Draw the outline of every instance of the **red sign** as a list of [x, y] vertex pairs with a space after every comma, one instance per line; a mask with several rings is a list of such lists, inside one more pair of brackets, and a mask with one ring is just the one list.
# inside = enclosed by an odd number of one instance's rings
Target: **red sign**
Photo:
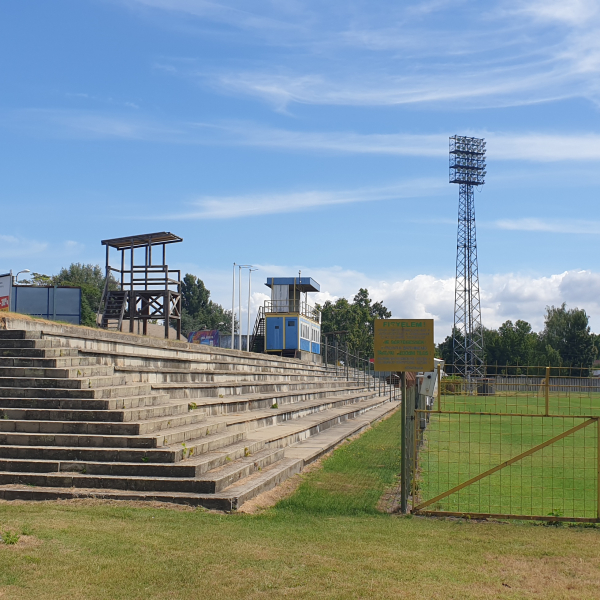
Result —
[[0, 311], [9, 311], [10, 307], [9, 298], [9, 296], [0, 296]]

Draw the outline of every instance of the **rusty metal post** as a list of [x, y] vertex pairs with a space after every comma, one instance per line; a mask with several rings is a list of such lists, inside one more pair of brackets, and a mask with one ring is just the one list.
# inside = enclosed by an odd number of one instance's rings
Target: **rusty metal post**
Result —
[[549, 389], [550, 371], [550, 367], [546, 367], [545, 384], [545, 416], [549, 416]]
[[400, 509], [402, 514], [407, 514], [408, 498], [408, 486], [409, 486], [407, 467], [406, 436], [406, 376], [404, 371], [401, 374], [401, 505]]
[[600, 418], [596, 418], [597, 424], [597, 519], [600, 523]]
[[441, 364], [438, 364], [437, 369], [437, 406], [437, 412], [441, 412]]

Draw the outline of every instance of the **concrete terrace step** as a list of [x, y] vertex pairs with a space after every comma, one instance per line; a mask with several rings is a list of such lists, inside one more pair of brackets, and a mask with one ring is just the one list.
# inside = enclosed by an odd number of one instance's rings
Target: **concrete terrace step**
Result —
[[249, 430], [281, 424], [296, 419], [302, 419], [309, 415], [317, 413], [322, 413], [333, 408], [340, 408], [361, 403], [378, 403], [388, 399], [377, 396], [375, 392], [364, 390], [348, 394], [333, 396], [327, 395], [321, 398], [316, 398], [291, 404], [286, 404], [275, 409], [271, 408], [207, 418], [207, 423], [214, 421], [224, 422], [230, 428], [243, 428]]
[[0, 458], [67, 461], [103, 462], [174, 463], [180, 462], [185, 458], [213, 451], [247, 439], [246, 432], [221, 432], [208, 435], [192, 443], [173, 447], [151, 448], [134, 448], [118, 446], [117, 447], [63, 446], [52, 445], [47, 446], [0, 445]]
[[214, 471], [194, 478], [174, 477], [140, 476], [132, 477], [127, 476], [73, 473], [42, 473], [0, 472], [0, 485], [13, 484], [20, 484], [50, 487], [96, 488], [123, 489], [133, 491], [173, 491], [178, 492], [214, 494], [257, 471], [282, 459], [284, 454], [282, 450], [264, 450], [252, 456], [244, 457], [233, 463], [219, 467]]
[[0, 397], [0, 411], [7, 409], [56, 409], [101, 411], [133, 409], [172, 403], [168, 395], [157, 393], [149, 393], [136, 396], [128, 396], [120, 398], [104, 399], [80, 398], [50, 398]]
[[[80, 472], [90, 474], [125, 476], [191, 477], [196, 477], [219, 467], [248, 456], [252, 456], [264, 450], [264, 443], [260, 441], [249, 441], [243, 440], [213, 451], [191, 457], [176, 463], [128, 462], [103, 462], [36, 459], [8, 459], [0, 458], [0, 470], [4, 471], [37, 473], [42, 472]], [[282, 452], [282, 449], [270, 449], [269, 453]]]
[[[140, 407], [118, 410], [79, 410], [59, 408], [54, 409], [46, 408], [8, 408], [0, 409], [0, 430], [9, 431], [6, 427], [2, 430], [2, 426], [11, 421], [18, 423], [38, 422], [44, 423], [49, 427], [53, 426], [53, 422], [62, 422], [67, 423], [76, 421], [94, 423], [127, 423], [137, 427], [150, 423], [155, 419], [167, 419], [177, 415], [186, 414], [190, 412], [189, 404], [184, 401], [172, 401], [166, 396], [158, 396], [163, 399], [163, 403]], [[205, 413], [200, 410], [193, 413]]]
[[369, 389], [344, 382], [345, 385], [330, 387], [330, 385], [307, 390], [285, 391], [260, 394], [227, 395], [221, 398], [212, 396], [196, 398], [189, 404], [202, 409], [212, 416], [235, 413], [244, 413], [255, 410], [270, 409], [275, 403], [280, 407], [327, 397], [333, 397]]
[[2, 366], [0, 363], [0, 380], [7, 378], [34, 378], [39, 379], [43, 378], [62, 379], [85, 377], [113, 376], [115, 370], [113, 366], [103, 366], [94, 364], [93, 366], [70, 366], [65, 368], [24, 366]]
[[[118, 424], [74, 422], [63, 423], [53, 422], [53, 429], [59, 429], [59, 425], [68, 431], [23, 432], [18, 430], [0, 432], [0, 445], [43, 446], [103, 447], [114, 448], [120, 447], [137, 448], [158, 448], [176, 444], [195, 443], [201, 438], [225, 430], [227, 424], [219, 420], [207, 423], [203, 413], [198, 413], [195, 417], [191, 415], [181, 423], [140, 434], [136, 432], [128, 434], [119, 430]], [[172, 424], [173, 418], [162, 419], [162, 424]], [[29, 425], [35, 430], [36, 422], [23, 422], [21, 424]], [[96, 430], [105, 428], [111, 430], [111, 433], [103, 433]], [[78, 428], [83, 429], [91, 429], [92, 431], [77, 431]], [[131, 428], [131, 424], [125, 424], [124, 429]], [[41, 429], [49, 429], [44, 425]]]
[[193, 400], [201, 398], [220, 396], [242, 396], [252, 394], [264, 394], [268, 393], [275, 394], [287, 392], [321, 390], [326, 384], [329, 389], [349, 387], [359, 387], [356, 383], [343, 380], [329, 380], [325, 382], [287, 382], [283, 381], [273, 382], [253, 382], [230, 380], [226, 381], [201, 383], [162, 383], [150, 384], [153, 390], [159, 390], [168, 393], [172, 399], [185, 398]]
[[[170, 446], [174, 444], [195, 443], [198, 439], [232, 426], [237, 430], [246, 430], [271, 426], [317, 413], [321, 413], [332, 408], [347, 409], [347, 405], [361, 402], [380, 402], [378, 398], [372, 399], [362, 394], [353, 396], [347, 396], [334, 402], [327, 399], [323, 401], [317, 400], [307, 405], [289, 407], [285, 410], [257, 411], [234, 417], [206, 420], [202, 415], [196, 419], [188, 419], [189, 422], [168, 427], [160, 431], [142, 435], [121, 433], [116, 426], [111, 428], [101, 424], [78, 422], [52, 422], [53, 427], [49, 427], [43, 422], [19, 422], [5, 421], [0, 432], [0, 445], [42, 446], [105, 447], [111, 448], [122, 447], [154, 448]], [[104, 428], [110, 432], [97, 431]]]
[[[95, 420], [90, 418], [65, 420], [64, 416], [81, 417], [82, 411], [63, 411], [67, 414], [52, 411], [53, 420], [47, 419], [22, 419], [18, 420], [7, 417], [12, 413], [5, 411], [6, 418], [0, 420], [0, 432], [31, 433], [49, 434], [54, 433], [66, 434], [123, 435], [141, 435], [156, 434], [167, 429], [200, 423], [206, 419], [205, 414], [201, 411], [190, 412], [187, 405], [161, 406], [134, 412], [143, 414], [146, 420], [134, 422], [130, 419], [124, 420], [124, 411], [116, 411], [109, 413], [113, 420], [107, 419], [105, 411], [101, 415], [105, 418]], [[34, 411], [39, 415], [40, 411]]]
[[14, 330], [5, 330], [0, 330], [0, 339], [5, 340], [12, 339], [10, 340], [25, 339], [42, 339], [42, 331], [36, 331]]
[[156, 434], [158, 439], [157, 444], [165, 446], [182, 443], [189, 443], [204, 435], [204, 430], [214, 426], [233, 429], [237, 431], [251, 431], [263, 427], [270, 427], [286, 421], [302, 418], [310, 414], [323, 412], [334, 407], [339, 408], [350, 404], [379, 402], [379, 398], [373, 398], [374, 394], [359, 393], [333, 399], [327, 398], [314, 400], [310, 403], [303, 403], [299, 405], [291, 405], [285, 410], [272, 409], [265, 411], [250, 411], [237, 416], [204, 418], [199, 424], [174, 425], [164, 429]]
[[59, 348], [68, 347], [68, 341], [64, 341], [59, 339], [4, 339], [0, 338], [0, 350], [11, 349], [37, 348], [41, 349], [54, 348]]
[[74, 390], [96, 388], [103, 388], [115, 386], [128, 386], [131, 382], [131, 376], [122, 374], [115, 375], [81, 377], [63, 378], [31, 377], [0, 377], [0, 389], [9, 387], [16, 388], [57, 388]]
[[19, 358], [23, 357], [38, 358], [49, 358], [72, 357], [79, 357], [79, 351], [74, 348], [62, 347], [60, 348], [4, 348], [0, 349], [0, 357], [9, 358]]
[[124, 372], [130, 375], [134, 381], [156, 384], [165, 383], [202, 383], [226, 381], [232, 381], [232, 376], [236, 376], [236, 381], [279, 381], [283, 382], [290, 381], [306, 381], [321, 382], [329, 379], [325, 374], [306, 371], [297, 372], [290, 370], [283, 373], [276, 373], [265, 370], [257, 371], [243, 370], [239, 371], [210, 369], [200, 370], [190, 370], [155, 368], [145, 368], [121, 367], [117, 366], [114, 370], [118, 373]]
[[87, 357], [83, 358], [78, 356], [76, 357], [52, 358], [34, 358], [22, 357], [18, 358], [12, 357], [0, 357], [0, 367], [11, 368], [75, 368], [85, 366], [97, 366], [103, 368], [113, 368], [113, 365], [100, 365], [96, 359]]
[[71, 388], [37, 387], [0, 387], [0, 398], [49, 398], [97, 399], [112, 398], [120, 398], [150, 393], [152, 389], [151, 384], [138, 384], [115, 385], [108, 387]]
[[188, 344], [184, 347], [176, 350], [160, 349], [154, 349], [145, 352], [143, 348], [128, 349], [123, 348], [107, 350], [88, 346], [70, 346], [78, 349], [81, 354], [95, 357], [104, 364], [107, 360], [111, 364], [125, 367], [186, 368], [192, 365], [197, 369], [201, 369], [217, 363], [224, 365], [236, 365], [236, 368], [251, 367], [270, 367], [284, 369], [294, 369], [309, 370], [317, 372], [326, 370], [320, 365], [264, 354], [257, 354], [237, 351], [231, 356], [231, 350], [214, 348], [210, 351], [200, 345]]

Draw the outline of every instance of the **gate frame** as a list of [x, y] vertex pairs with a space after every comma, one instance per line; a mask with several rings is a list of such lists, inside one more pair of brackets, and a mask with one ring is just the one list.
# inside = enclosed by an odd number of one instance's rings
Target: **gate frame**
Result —
[[[544, 391], [545, 413], [540, 415], [517, 413], [478, 413], [467, 411], [442, 411], [441, 400], [441, 373], [438, 365], [437, 410], [425, 410], [415, 406], [414, 415], [408, 418], [413, 422], [414, 436], [414, 446], [409, 452], [405, 430], [408, 420], [406, 411], [403, 409], [402, 430], [402, 457], [412, 453], [409, 469], [402, 468], [403, 479], [407, 482], [410, 478], [410, 493], [413, 504], [410, 511], [411, 514], [427, 516], [447, 516], [467, 518], [491, 518], [559, 522], [600, 523], [600, 416], [580, 415], [551, 415], [549, 411], [549, 390], [550, 368], [546, 367], [544, 382]], [[528, 457], [545, 448], [593, 424], [596, 425], [597, 438], [596, 445], [596, 517], [575, 517], [507, 514], [503, 513], [490, 513], [423, 510], [429, 506]], [[553, 437], [506, 460], [430, 499], [415, 505], [416, 491], [416, 474], [418, 470], [418, 450], [419, 436], [416, 432], [416, 425], [420, 420], [417, 416], [422, 415], [444, 414], [454, 414], [523, 417], [585, 419], [584, 421]], [[401, 513], [408, 513], [408, 491], [403, 484]]]

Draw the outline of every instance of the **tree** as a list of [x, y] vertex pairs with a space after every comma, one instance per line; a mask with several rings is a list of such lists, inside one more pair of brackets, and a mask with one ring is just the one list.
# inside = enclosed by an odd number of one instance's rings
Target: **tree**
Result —
[[[81, 305], [81, 324], [92, 327], [96, 327], [96, 316], [100, 307], [100, 303], [105, 284], [105, 277], [103, 269], [98, 265], [77, 263], [73, 263], [67, 268], [62, 268], [57, 275], [52, 277], [52, 285], [59, 285], [80, 287], [82, 292]], [[109, 290], [117, 289], [118, 285], [115, 279], [111, 276], [109, 280]]]
[[445, 360], [445, 365], [444, 369], [447, 374], [454, 374], [454, 366], [456, 362], [454, 354], [454, 337], [456, 337], [461, 343], [464, 339], [461, 332], [457, 329], [453, 328], [453, 333], [445, 338], [444, 342], [440, 343], [436, 348], [436, 357]]
[[539, 338], [529, 323], [523, 320], [517, 320], [514, 324], [508, 319], [496, 330], [484, 330], [485, 363], [490, 366], [494, 365], [503, 366], [533, 365], [537, 362], [537, 358], [540, 353], [539, 348]]
[[28, 280], [21, 280], [20, 284], [35, 286], [39, 286], [39, 287], [52, 285], [52, 277], [44, 274], [36, 273], [38, 272], [33, 272]]
[[347, 331], [345, 341], [352, 352], [358, 351], [365, 358], [373, 357], [374, 329], [374, 321], [378, 318], [386, 319], [391, 317], [391, 312], [380, 302], [372, 303], [367, 289], [361, 288], [351, 303], [345, 298], [340, 298], [335, 302], [327, 301], [322, 305], [315, 306], [321, 311], [322, 319], [321, 328], [323, 334], [338, 331]]
[[[221, 305], [210, 300], [210, 292], [206, 287], [201, 279], [188, 273], [182, 280], [182, 332], [187, 337], [190, 332], [202, 329], [220, 329], [219, 323], [225, 324], [226, 329], [230, 329], [231, 319], [231, 311], [225, 310]], [[236, 328], [239, 326], [236, 318], [235, 322]]]
[[594, 345], [594, 339], [589, 326], [589, 318], [584, 309], [567, 309], [565, 302], [559, 307], [546, 307], [545, 326], [540, 335], [540, 342], [545, 348], [554, 350], [558, 353], [562, 366], [571, 367], [571, 375], [583, 375], [588, 373], [596, 356], [596, 349]]

